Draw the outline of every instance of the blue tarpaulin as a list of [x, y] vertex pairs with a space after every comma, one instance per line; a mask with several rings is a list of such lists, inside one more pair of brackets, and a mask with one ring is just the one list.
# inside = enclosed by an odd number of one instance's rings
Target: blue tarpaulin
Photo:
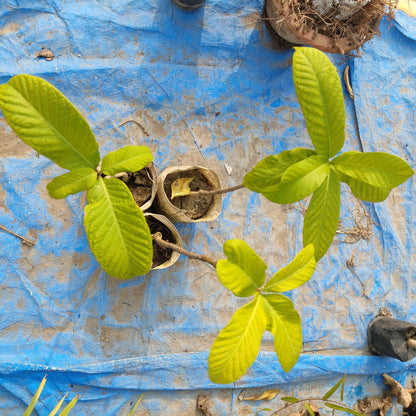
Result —
[[[388, 307], [396, 318], [416, 323], [414, 272], [415, 218], [413, 178], [394, 190], [386, 201], [378, 204], [361, 203], [343, 186], [340, 231], [309, 282], [290, 294], [302, 319], [304, 346], [299, 362], [289, 374], [283, 372], [274, 353], [271, 335], [265, 334], [259, 356], [247, 374], [233, 385], [219, 386], [208, 381], [207, 358], [212, 342], [242, 302], [221, 285], [210, 266], [183, 257], [172, 267], [125, 281], [106, 276], [92, 255], [82, 226], [85, 195], [71, 196], [62, 201], [49, 198], [45, 185], [63, 170], [22, 143], [0, 117], [0, 224], [37, 242], [34, 247], [25, 246], [14, 236], [0, 231], [0, 415], [21, 415], [45, 373], [49, 377], [37, 408], [39, 415], [47, 415], [65, 392], [80, 396], [75, 415], [125, 415], [133, 402], [145, 391], [139, 415], [194, 415], [197, 394], [208, 393], [212, 415], [251, 415], [264, 407], [277, 409], [283, 402], [243, 402], [236, 399], [242, 388], [263, 389], [278, 385], [286, 395], [305, 395], [312, 391], [323, 393], [343, 375], [347, 374], [346, 402], [353, 403], [362, 396], [382, 392], [382, 373], [389, 373], [404, 383], [415, 369], [415, 360], [405, 363], [389, 358], [371, 356], [367, 348], [366, 327], [382, 306]], [[21, 72], [41, 76], [62, 91], [86, 117], [99, 143], [101, 155], [126, 145], [148, 145], [154, 154], [157, 171], [176, 165], [202, 165], [216, 170], [224, 186], [240, 184], [246, 172], [265, 156], [296, 147], [311, 147], [292, 81], [291, 50], [283, 52], [275, 50], [260, 17], [263, 5], [261, 0], [236, 1], [208, 0], [203, 8], [187, 13], [166, 0], [4, 0], [0, 2], [0, 84]], [[361, 58], [330, 57], [341, 74], [348, 63], [355, 101], [344, 90], [347, 114], [345, 150], [387, 151], [405, 159], [415, 168], [416, 27], [414, 19], [398, 11], [394, 21], [382, 20], [380, 36], [366, 43]], [[280, 207], [246, 189], [224, 196], [222, 213], [213, 223], [177, 224], [186, 248], [221, 259], [223, 242], [230, 238], [242, 238], [250, 244], [269, 265], [268, 276], [289, 262], [302, 247], [303, 203]], [[50, 62], [34, 56], [44, 47], [53, 51], [55, 58]], [[135, 123], [122, 123], [132, 118], [140, 122], [148, 134]]]

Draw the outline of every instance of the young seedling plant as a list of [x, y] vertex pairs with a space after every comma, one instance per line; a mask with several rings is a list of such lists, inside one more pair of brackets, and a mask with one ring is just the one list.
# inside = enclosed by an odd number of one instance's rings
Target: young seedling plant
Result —
[[91, 249], [100, 265], [109, 275], [122, 279], [126, 279], [145, 274], [150, 270], [153, 255], [150, 231], [142, 212], [135, 202], [126, 184], [116, 176], [123, 172], [134, 172], [143, 168], [154, 160], [150, 150], [145, 146], [127, 146], [106, 155], [101, 161], [97, 143], [90, 127], [85, 119], [64, 95], [43, 79], [28, 75], [17, 75], [7, 83], [0, 86], [0, 107], [7, 121], [18, 136], [28, 145], [63, 168], [70, 171], [53, 179], [47, 186], [50, 196], [59, 199], [87, 190], [88, 204], [85, 208], [84, 225]]
[[[317, 262], [326, 253], [335, 235], [339, 221], [340, 209], [340, 187], [342, 181], [349, 186], [353, 195], [359, 199], [370, 202], [379, 202], [385, 200], [393, 188], [400, 185], [413, 175], [413, 171], [406, 161], [397, 156], [381, 152], [368, 152], [350, 151], [339, 154], [345, 142], [345, 107], [340, 79], [334, 66], [323, 52], [313, 48], [296, 47], [293, 57], [293, 77], [297, 95], [314, 149], [297, 148], [269, 156], [259, 162], [244, 178], [243, 185], [249, 189], [261, 194], [271, 201], [280, 204], [289, 204], [297, 202], [313, 194], [304, 219], [303, 240], [304, 246], [313, 243]], [[176, 185], [179, 195], [190, 194], [189, 185], [191, 178]], [[239, 185], [219, 192], [232, 191], [241, 187]], [[198, 191], [206, 194], [216, 192]]]
[[266, 272], [267, 265], [247, 243], [239, 239], [233, 239], [225, 242], [223, 248], [226, 259], [215, 261], [204, 255], [195, 254], [162, 240], [160, 236], [154, 235], [155, 241], [163, 247], [173, 249], [189, 257], [207, 262], [216, 268], [217, 275], [221, 283], [235, 295], [242, 298], [253, 297], [250, 301], [235, 312], [231, 320], [222, 330], [214, 342], [208, 359], [208, 370], [211, 381], [223, 384], [234, 382], [244, 375], [255, 360], [258, 354], [263, 333], [267, 330], [273, 334], [275, 352], [284, 371], [289, 372], [298, 360], [302, 346], [302, 334], [300, 317], [289, 298], [282, 294], [300, 286], [311, 278], [315, 270], [314, 248], [311, 244], [302, 249], [288, 265], [278, 271], [266, 282]]

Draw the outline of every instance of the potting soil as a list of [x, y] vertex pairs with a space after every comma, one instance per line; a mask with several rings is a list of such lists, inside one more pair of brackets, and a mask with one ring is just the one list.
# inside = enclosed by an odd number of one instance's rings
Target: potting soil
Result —
[[[84, 195], [54, 201], [47, 195], [46, 184], [63, 170], [22, 143], [0, 117], [0, 225], [36, 242], [32, 248], [7, 232], [0, 231], [0, 414], [21, 416], [45, 373], [49, 377], [37, 408], [40, 415], [47, 415], [67, 390], [70, 398], [81, 394], [74, 415], [124, 415], [141, 393], [145, 392], [138, 415], [195, 415], [197, 395], [205, 392], [212, 415], [251, 415], [264, 408], [276, 409], [282, 405], [279, 396], [321, 394], [347, 373], [345, 402], [352, 404], [359, 398], [383, 391], [382, 373], [388, 373], [404, 384], [416, 367], [414, 360], [402, 363], [396, 359], [369, 355], [366, 328], [382, 306], [387, 306], [395, 318], [416, 323], [414, 264], [416, 243], [413, 177], [393, 192], [385, 202], [374, 204], [357, 202], [346, 186], [342, 188], [341, 222], [336, 238], [309, 282], [290, 295], [302, 319], [304, 349], [293, 371], [284, 374], [273, 351], [272, 336], [266, 332], [258, 359], [243, 378], [231, 385], [217, 386], [207, 376], [207, 358], [212, 342], [244, 300], [235, 297], [220, 284], [212, 267], [181, 257], [173, 267], [124, 281], [107, 276], [92, 256], [83, 227]], [[27, 73], [42, 77], [62, 91], [87, 118], [99, 142], [101, 155], [126, 145], [147, 145], [154, 152], [157, 171], [175, 165], [202, 165], [216, 170], [224, 187], [241, 183], [246, 172], [265, 156], [296, 147], [311, 147], [293, 84], [291, 62], [293, 51], [274, 51], [261, 19], [262, 1], [208, 0], [204, 7], [188, 13], [167, 0], [19, 0], [4, 0], [0, 5], [0, 83], [7, 82], [14, 74]], [[392, 23], [383, 19], [380, 36], [366, 44], [361, 58], [331, 57], [341, 76], [348, 63], [355, 102], [344, 90], [347, 114], [345, 150], [386, 151], [404, 158], [415, 168], [416, 27], [414, 19], [399, 11]], [[307, 202], [281, 207], [246, 189], [224, 196], [222, 215], [212, 223], [177, 224], [187, 249], [222, 259], [222, 244], [229, 238], [243, 238], [268, 263], [268, 277], [287, 263], [301, 250], [303, 215]], [[243, 402], [237, 398], [243, 388], [259, 391], [279, 386], [281, 393], [270, 402]], [[52, 61], [35, 56], [44, 48], [54, 52]], [[132, 118], [139, 123], [121, 123]]]

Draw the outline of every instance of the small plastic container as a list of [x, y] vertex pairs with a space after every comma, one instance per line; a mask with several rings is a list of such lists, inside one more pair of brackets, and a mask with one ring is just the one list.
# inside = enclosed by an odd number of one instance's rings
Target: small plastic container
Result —
[[172, 0], [173, 3], [183, 9], [188, 10], [193, 10], [198, 8], [202, 6], [205, 2], [205, 0]]

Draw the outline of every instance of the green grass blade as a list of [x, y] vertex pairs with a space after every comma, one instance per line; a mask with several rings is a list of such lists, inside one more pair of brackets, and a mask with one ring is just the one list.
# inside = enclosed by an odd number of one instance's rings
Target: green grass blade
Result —
[[331, 403], [324, 403], [326, 407], [336, 410], [341, 411], [345, 411], [345, 412], [354, 416], [367, 416], [363, 414], [347, 407], [342, 406]]
[[31, 415], [41, 394], [43, 389], [46, 382], [46, 375], [42, 380], [37, 390], [30, 403], [28, 407], [24, 413], [23, 416], [29, 416]]
[[68, 394], [67, 392], [63, 397], [58, 403], [49, 415], [50, 416], [55, 416], [61, 407], [64, 401]]
[[345, 376], [337, 382], [333, 387], [328, 390], [322, 398], [322, 400], [328, 400], [336, 391], [340, 386], [345, 378]]
[[304, 406], [308, 412], [310, 416], [315, 416], [315, 413], [309, 403], [305, 402], [304, 401]]
[[137, 408], [141, 401], [144, 394], [143, 392], [139, 397], [134, 406], [128, 414], [127, 416], [134, 416], [134, 414]]
[[59, 415], [60, 416], [68, 416], [71, 409], [74, 407], [80, 396], [78, 394], [77, 396], [73, 398], [69, 404], [65, 407]]

